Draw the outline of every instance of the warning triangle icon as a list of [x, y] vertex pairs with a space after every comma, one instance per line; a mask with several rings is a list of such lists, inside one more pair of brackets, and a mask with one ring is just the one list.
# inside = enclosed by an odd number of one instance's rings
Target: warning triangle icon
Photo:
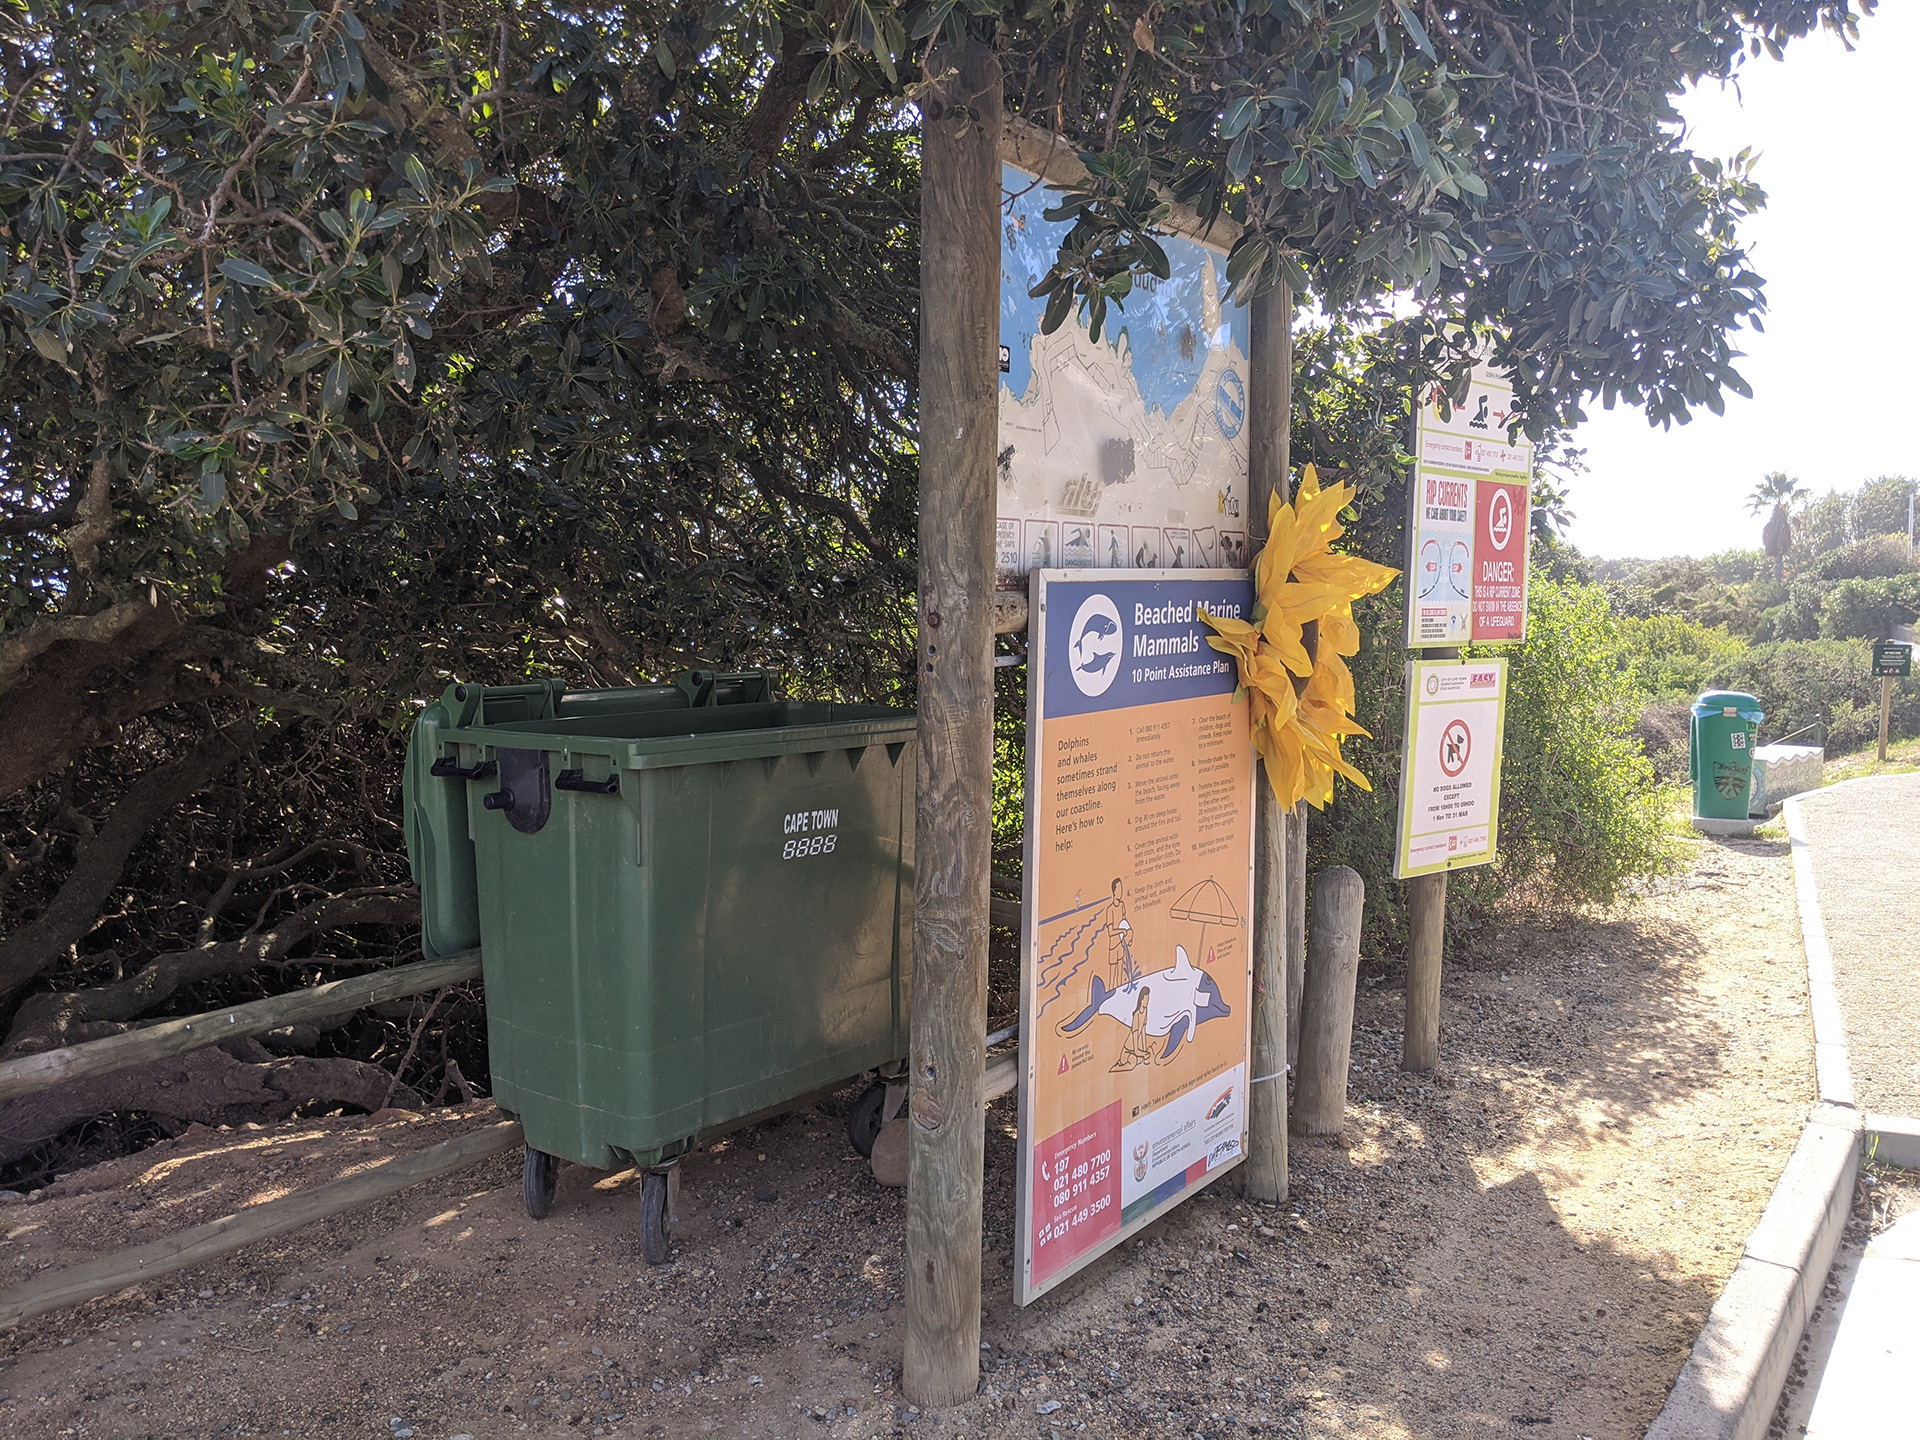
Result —
[[1056, 1074], [1064, 1074], [1068, 1073], [1069, 1066], [1067, 1057], [1062, 1054]]

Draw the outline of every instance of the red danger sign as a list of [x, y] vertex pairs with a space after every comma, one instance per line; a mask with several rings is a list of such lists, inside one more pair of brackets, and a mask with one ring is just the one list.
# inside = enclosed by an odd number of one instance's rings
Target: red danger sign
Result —
[[1472, 563], [1472, 638], [1477, 642], [1516, 641], [1524, 637], [1528, 554], [1529, 496], [1526, 485], [1500, 483], [1483, 479], [1475, 485], [1475, 539]]
[[1466, 767], [1472, 748], [1471, 730], [1463, 720], [1455, 718], [1447, 723], [1441, 735], [1439, 747], [1439, 761], [1444, 774], [1449, 778], [1457, 778]]

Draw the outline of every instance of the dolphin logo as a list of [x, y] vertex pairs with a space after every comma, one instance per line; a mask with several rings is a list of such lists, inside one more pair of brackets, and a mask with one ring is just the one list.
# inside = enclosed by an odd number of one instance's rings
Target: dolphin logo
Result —
[[1212, 974], [1193, 966], [1184, 947], [1177, 947], [1174, 965], [1109, 990], [1099, 975], [1093, 975], [1088, 1005], [1077, 1015], [1059, 1024], [1058, 1031], [1065, 1036], [1076, 1033], [1102, 1014], [1126, 1030], [1132, 1030], [1140, 992], [1146, 991], [1145, 1035], [1166, 1041], [1156, 1061], [1165, 1064], [1204, 1021], [1231, 1015]]
[[1088, 637], [1100, 639], [1118, 633], [1118, 624], [1106, 614], [1096, 613], [1088, 618], [1076, 643], [1076, 648], [1085, 649]]
[[1106, 594], [1095, 593], [1088, 596], [1080, 606], [1068, 631], [1067, 646], [1068, 672], [1076, 688], [1087, 697], [1097, 697], [1108, 691], [1119, 671], [1118, 663], [1124, 648], [1121, 616], [1118, 608]]

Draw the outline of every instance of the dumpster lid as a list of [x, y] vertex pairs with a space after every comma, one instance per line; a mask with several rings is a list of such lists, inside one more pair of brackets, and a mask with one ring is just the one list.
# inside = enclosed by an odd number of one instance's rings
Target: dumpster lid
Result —
[[1692, 704], [1692, 715], [1697, 717], [1732, 714], [1756, 724], [1762, 722], [1765, 717], [1757, 697], [1745, 692], [1716, 690], [1702, 693]]

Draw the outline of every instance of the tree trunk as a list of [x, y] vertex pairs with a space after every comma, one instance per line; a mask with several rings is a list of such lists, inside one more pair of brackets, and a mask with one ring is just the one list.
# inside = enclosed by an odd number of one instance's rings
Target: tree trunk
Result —
[[0, 942], [0, 1006], [52, 966], [92, 931], [104, 903], [119, 885], [131, 854], [158, 821], [240, 758], [253, 737], [252, 721], [242, 721], [207, 736], [195, 751], [145, 773], [126, 791], [101, 829], [80, 842], [72, 872], [42, 914]]
[[350, 1105], [372, 1112], [387, 1103], [418, 1109], [421, 1099], [407, 1087], [395, 1087], [393, 1102], [385, 1099], [394, 1078], [379, 1066], [351, 1059], [275, 1058], [252, 1040], [241, 1040], [0, 1102], [0, 1165], [16, 1161], [77, 1123], [107, 1113], [144, 1113], [178, 1129], [195, 1122], [212, 1126], [281, 1120], [305, 1104]]

